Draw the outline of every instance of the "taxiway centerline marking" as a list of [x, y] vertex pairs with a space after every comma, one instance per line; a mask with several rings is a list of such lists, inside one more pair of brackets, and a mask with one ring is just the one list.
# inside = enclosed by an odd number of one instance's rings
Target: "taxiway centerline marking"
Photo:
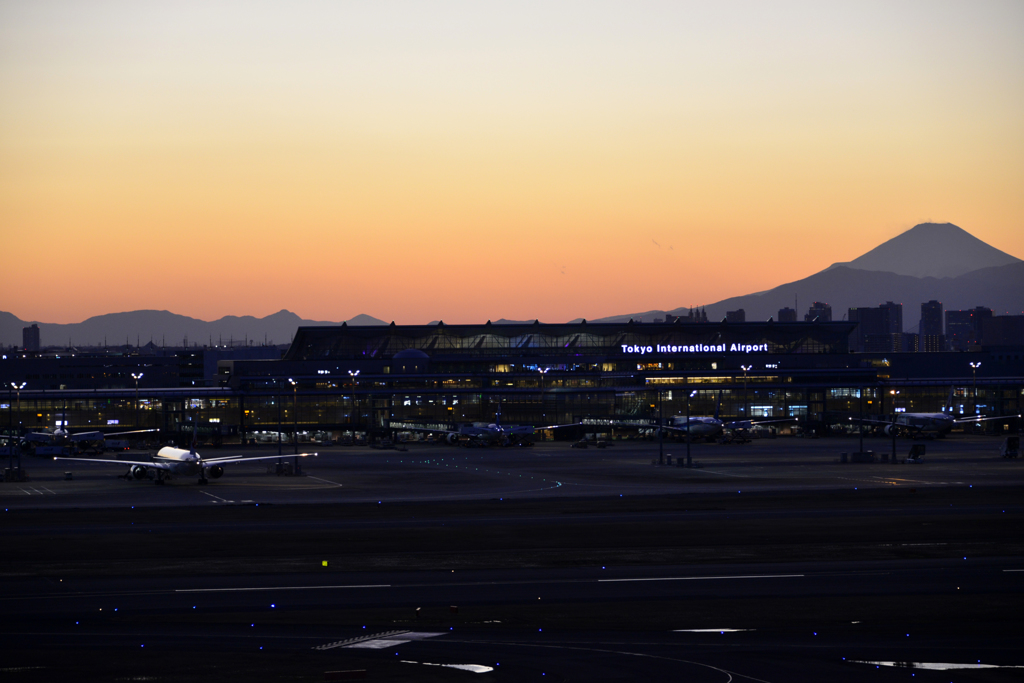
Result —
[[221, 502], [229, 503], [233, 503], [235, 501], [225, 499], [205, 491], [201, 491], [199, 492], [216, 499]]
[[745, 475], [732, 474], [718, 471], [711, 470], [707, 470], [702, 468], [689, 468], [695, 471], [710, 474], [714, 474], [723, 476], [727, 476], [739, 478], [750, 478], [749, 476]]

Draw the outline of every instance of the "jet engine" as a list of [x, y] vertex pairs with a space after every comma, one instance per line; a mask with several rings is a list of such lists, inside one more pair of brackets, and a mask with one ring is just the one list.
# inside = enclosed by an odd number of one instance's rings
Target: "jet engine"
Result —
[[459, 434], [455, 433], [450, 433], [446, 436], [446, 440], [448, 444], [453, 445], [457, 444], [459, 439]]
[[900, 429], [895, 425], [888, 425], [884, 427], [884, 432], [886, 436], [898, 436], [900, 433]]
[[148, 475], [148, 471], [145, 466], [137, 465], [132, 466], [130, 471], [133, 478], [139, 480], [146, 478]]
[[224, 467], [215, 465], [208, 468], [208, 474], [210, 478], [217, 479], [221, 477], [224, 472]]

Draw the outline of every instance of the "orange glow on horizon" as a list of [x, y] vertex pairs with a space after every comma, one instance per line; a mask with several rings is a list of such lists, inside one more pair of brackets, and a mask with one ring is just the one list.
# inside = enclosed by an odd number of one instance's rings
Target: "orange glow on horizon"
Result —
[[209, 321], [227, 315], [264, 316], [286, 308], [307, 319], [341, 321], [362, 313], [402, 324], [471, 323], [500, 318], [553, 322], [699, 305], [768, 289], [854, 258], [920, 222], [953, 222], [998, 249], [1024, 257], [1024, 80], [1024, 10], [1019, 4], [933, 7], [933, 22], [922, 27], [911, 2], [884, 10], [742, 3], [744, 12], [665, 5], [525, 5], [514, 9], [461, 3], [362, 6], [198, 4], [174, 9], [155, 3], [113, 3], [102, 8], [17, 4], [0, 10], [0, 233], [4, 246], [0, 308], [25, 319], [66, 324], [108, 312], [161, 308]]

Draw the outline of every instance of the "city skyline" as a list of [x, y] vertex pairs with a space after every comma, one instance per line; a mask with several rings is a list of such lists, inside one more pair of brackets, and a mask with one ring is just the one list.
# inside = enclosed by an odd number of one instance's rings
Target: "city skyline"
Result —
[[13, 3], [0, 8], [0, 118], [0, 216], [8, 260], [0, 275], [4, 309], [26, 320], [67, 323], [122, 310], [163, 309], [205, 320], [290, 310], [309, 320], [346, 320], [362, 312], [408, 324], [537, 318], [551, 322], [710, 303], [771, 288], [849, 260], [921, 222], [951, 222], [1010, 255], [1023, 256], [1024, 152], [1024, 8], [1014, 3], [904, 3], [825, 8], [812, 3], [735, 3], [717, 8], [656, 3], [481, 6], [459, 3], [356, 6], [217, 3], [176, 6], [117, 2], [97, 6]]

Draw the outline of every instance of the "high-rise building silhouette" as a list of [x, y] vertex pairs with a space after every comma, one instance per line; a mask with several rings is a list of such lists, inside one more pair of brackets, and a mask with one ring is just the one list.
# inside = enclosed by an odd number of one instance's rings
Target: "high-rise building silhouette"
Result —
[[23, 328], [23, 348], [25, 351], [36, 352], [40, 351], [40, 331], [37, 324], [32, 324], [31, 326]]
[[1024, 345], [1024, 315], [1006, 315], [1004, 316], [992, 316], [981, 319], [982, 340], [987, 348], [996, 347], [1019, 347]]
[[797, 322], [797, 310], [787, 307], [778, 310], [778, 322]]
[[886, 320], [887, 332], [890, 334], [900, 334], [903, 332], [902, 321], [902, 304], [895, 304], [891, 300], [878, 307], [886, 311]]
[[949, 310], [945, 311], [946, 321], [945, 327], [947, 344], [950, 350], [965, 350], [972, 346], [979, 345], [982, 341], [982, 330], [983, 320], [992, 318], [992, 311], [986, 307], [979, 306], [969, 310]]
[[938, 336], [943, 334], [943, 307], [942, 303], [932, 299], [931, 301], [921, 304], [921, 317], [919, 325], [919, 334], [923, 336], [926, 335]]
[[848, 309], [848, 321], [857, 322], [858, 326], [851, 335], [850, 344], [852, 350], [863, 352], [876, 352], [883, 353], [903, 351], [902, 334], [902, 304], [887, 303], [875, 308], [857, 307]]
[[945, 350], [945, 340], [943, 332], [943, 303], [933, 300], [921, 304], [921, 315], [918, 332], [919, 340], [917, 350], [924, 352], [936, 352]]
[[829, 304], [821, 302], [814, 302], [805, 316], [805, 322], [812, 322], [817, 318], [819, 322], [832, 322], [832, 310]]
[[745, 322], [745, 310], [741, 308], [735, 311], [726, 311], [726, 322], [733, 323], [740, 323]]

